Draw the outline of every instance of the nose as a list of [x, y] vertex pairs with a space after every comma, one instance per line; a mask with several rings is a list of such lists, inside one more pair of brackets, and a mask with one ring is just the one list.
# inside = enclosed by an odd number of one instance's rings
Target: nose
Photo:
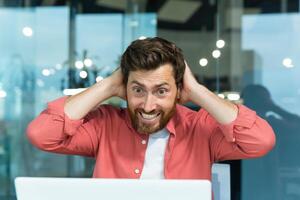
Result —
[[148, 113], [150, 113], [152, 111], [156, 109], [156, 103], [155, 96], [151, 94], [148, 94], [145, 98], [143, 106], [144, 111]]

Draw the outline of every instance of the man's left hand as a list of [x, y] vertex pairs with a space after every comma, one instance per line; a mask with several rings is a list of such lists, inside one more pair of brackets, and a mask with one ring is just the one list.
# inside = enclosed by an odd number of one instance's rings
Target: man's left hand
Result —
[[179, 103], [183, 104], [188, 102], [189, 101], [193, 101], [192, 94], [194, 90], [195, 90], [197, 85], [199, 85], [199, 84], [192, 73], [186, 61], [185, 62], [185, 71], [183, 79], [183, 85], [181, 90], [180, 95]]

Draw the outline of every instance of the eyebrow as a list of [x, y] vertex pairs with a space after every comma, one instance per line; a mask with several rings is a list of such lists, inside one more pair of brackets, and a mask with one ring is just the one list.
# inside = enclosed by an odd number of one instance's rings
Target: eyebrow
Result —
[[[133, 80], [133, 82], [132, 80], [130, 84], [135, 84], [139, 85], [143, 87], [145, 87], [145, 85], [137, 81]], [[166, 82], [165, 82], [158, 84], [153, 87], [157, 88], [165, 85], [169, 86], [170, 85]]]

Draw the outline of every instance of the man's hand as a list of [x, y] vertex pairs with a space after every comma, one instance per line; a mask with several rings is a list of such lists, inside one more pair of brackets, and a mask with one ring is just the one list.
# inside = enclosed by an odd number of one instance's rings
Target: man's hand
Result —
[[192, 73], [186, 61], [185, 62], [185, 71], [183, 79], [183, 84], [180, 95], [180, 100], [178, 101], [182, 104], [186, 103], [189, 101], [195, 102], [194, 101], [192, 96], [193, 90], [195, 90], [197, 85], [199, 85], [199, 84]]
[[198, 83], [194, 77], [186, 62], [186, 67], [184, 76], [183, 81], [183, 87], [181, 91], [180, 99], [179, 103], [185, 103], [188, 101], [192, 102], [208, 111], [219, 123], [223, 124], [227, 124], [233, 121], [237, 116], [238, 110], [236, 106], [232, 103], [223, 99], [222, 99], [209, 90], [204, 86]]
[[112, 87], [113, 88], [111, 88], [113, 92], [112, 96], [117, 96], [125, 100], [126, 100], [126, 88], [123, 82], [123, 76], [120, 68], [117, 68], [110, 77], [107, 78], [111, 81]]
[[69, 118], [74, 120], [77, 119], [82, 119], [88, 113], [95, 108], [104, 101], [113, 96], [117, 96], [126, 100], [126, 92], [125, 87], [123, 83], [123, 78], [121, 70], [117, 69], [112, 75], [95, 84], [82, 92], [78, 94], [72, 96], [67, 99], [64, 106], [64, 110], [66, 114]]

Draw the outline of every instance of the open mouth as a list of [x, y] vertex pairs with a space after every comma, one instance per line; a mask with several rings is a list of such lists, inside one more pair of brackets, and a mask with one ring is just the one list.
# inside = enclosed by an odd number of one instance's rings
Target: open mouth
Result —
[[152, 120], [156, 119], [160, 114], [160, 111], [159, 113], [151, 114], [146, 114], [142, 112], [139, 112], [139, 114], [142, 118], [142, 119], [151, 121]]

